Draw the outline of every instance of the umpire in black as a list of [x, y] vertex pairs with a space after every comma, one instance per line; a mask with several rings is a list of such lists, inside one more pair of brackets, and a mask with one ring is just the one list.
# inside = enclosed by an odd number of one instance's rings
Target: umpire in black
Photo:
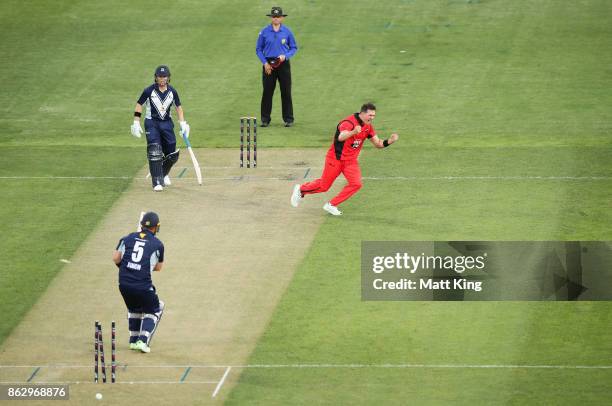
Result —
[[263, 28], [259, 34], [256, 47], [256, 53], [263, 66], [262, 71], [263, 92], [261, 103], [261, 127], [269, 126], [271, 119], [272, 102], [277, 79], [280, 85], [282, 105], [282, 114], [285, 127], [291, 127], [294, 121], [291, 91], [291, 77], [290, 60], [297, 51], [297, 45], [292, 31], [282, 23], [286, 16], [280, 7], [272, 7], [271, 12], [266, 16], [271, 17], [271, 24]]

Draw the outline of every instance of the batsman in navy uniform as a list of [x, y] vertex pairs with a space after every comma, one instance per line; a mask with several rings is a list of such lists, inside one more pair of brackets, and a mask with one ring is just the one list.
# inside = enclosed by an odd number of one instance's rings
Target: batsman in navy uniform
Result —
[[164, 259], [164, 245], [156, 236], [160, 227], [159, 216], [153, 212], [148, 212], [143, 215], [141, 222], [141, 230], [127, 235], [120, 240], [113, 255], [113, 260], [119, 269], [119, 289], [128, 310], [128, 325], [130, 333], [129, 345], [131, 350], [138, 350], [144, 353], [150, 353], [150, 344], [164, 310], [164, 303], [159, 299], [152, 281], [152, 271], [161, 271]]
[[163, 191], [163, 187], [171, 184], [169, 173], [173, 165], [178, 161], [179, 151], [176, 147], [176, 140], [174, 132], [174, 125], [170, 113], [170, 108], [174, 104], [179, 121], [181, 133], [188, 137], [190, 128], [186, 122], [178, 93], [169, 83], [170, 79], [170, 71], [167, 66], [163, 65], [156, 68], [154, 75], [155, 83], [144, 89], [135, 106], [134, 121], [131, 130], [133, 136], [140, 138], [143, 131], [140, 124], [143, 104], [147, 106], [145, 120], [145, 127], [147, 142], [147, 154], [152, 182], [154, 191]]

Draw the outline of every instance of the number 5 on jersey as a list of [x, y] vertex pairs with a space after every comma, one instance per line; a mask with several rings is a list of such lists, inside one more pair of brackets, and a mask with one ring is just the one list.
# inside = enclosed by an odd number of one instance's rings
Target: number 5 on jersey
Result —
[[133, 262], [139, 263], [142, 258], [144, 253], [144, 247], [146, 243], [143, 241], [136, 241], [133, 250], [131, 258]]

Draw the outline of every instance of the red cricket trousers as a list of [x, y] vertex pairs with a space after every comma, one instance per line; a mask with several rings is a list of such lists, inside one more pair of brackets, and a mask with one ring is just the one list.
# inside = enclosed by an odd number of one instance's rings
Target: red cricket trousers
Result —
[[349, 182], [330, 202], [333, 206], [337, 206], [352, 196], [362, 187], [361, 178], [361, 171], [357, 160], [338, 160], [332, 157], [326, 156], [325, 165], [321, 178], [315, 180], [301, 185], [300, 189], [303, 195], [325, 192], [330, 188], [341, 172]]

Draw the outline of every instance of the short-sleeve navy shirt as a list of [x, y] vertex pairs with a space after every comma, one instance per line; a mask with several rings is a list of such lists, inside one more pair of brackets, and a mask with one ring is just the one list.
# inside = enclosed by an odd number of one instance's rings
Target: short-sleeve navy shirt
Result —
[[165, 92], [161, 92], [156, 84], [154, 84], [146, 88], [145, 88], [137, 102], [141, 105], [146, 105], [147, 109], [146, 116], [147, 119], [153, 119], [161, 121], [171, 120], [170, 109], [173, 104], [178, 108], [181, 104], [177, 90], [168, 84]]
[[164, 245], [153, 233], [145, 229], [144, 231], [132, 233], [122, 238], [119, 242], [116, 249], [122, 253], [122, 257], [119, 268], [119, 285], [139, 289], [148, 289], [152, 287], [152, 280], [151, 275], [156, 265], [164, 261]]

